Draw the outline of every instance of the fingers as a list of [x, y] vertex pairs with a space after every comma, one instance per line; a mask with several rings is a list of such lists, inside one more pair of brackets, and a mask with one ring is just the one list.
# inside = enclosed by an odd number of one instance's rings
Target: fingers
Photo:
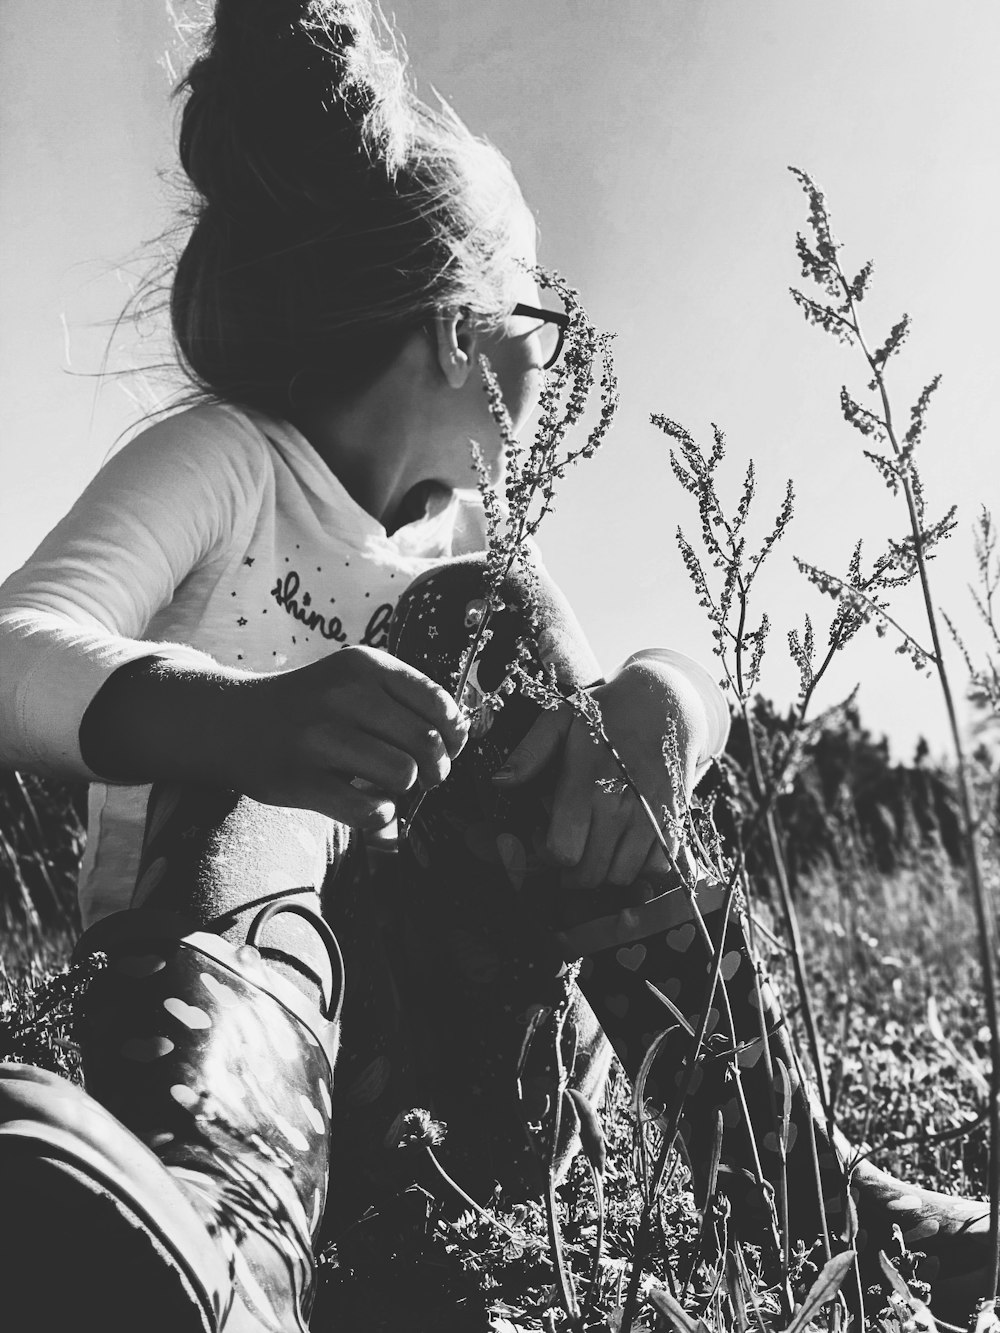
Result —
[[468, 724], [454, 700], [443, 689], [418, 670], [377, 649], [350, 648], [325, 660], [321, 703], [317, 710], [321, 743], [318, 751], [325, 767], [348, 776], [358, 776], [398, 795], [419, 782], [425, 788], [432, 788], [449, 776], [451, 761], [462, 749], [468, 736]]
[[384, 690], [390, 697], [436, 731], [442, 740], [449, 758], [454, 758], [462, 749], [468, 734], [468, 723], [453, 698], [441, 687], [418, 670], [396, 659], [391, 659], [392, 667], [384, 673], [382, 680]]
[[[577, 720], [571, 727], [563, 748], [545, 847], [547, 855], [556, 864], [565, 868], [563, 882], [568, 888], [593, 889], [606, 884], [621, 888], [632, 884], [646, 869], [665, 870], [667, 863], [645, 809], [631, 790], [617, 791], [618, 773], [600, 744], [595, 742], [584, 724]], [[601, 786], [601, 779], [612, 775], [614, 782], [610, 790]]]
[[509, 755], [504, 765], [494, 776], [493, 780], [499, 785], [516, 786], [538, 775], [546, 766], [561, 747], [573, 723], [573, 714], [566, 705], [557, 709], [543, 711], [522, 740]]
[[[664, 851], [658, 840], [654, 840], [646, 858], [636, 877], [656, 882], [661, 880], [672, 879], [674, 867]], [[693, 860], [687, 859], [687, 849], [683, 847], [672, 849], [672, 854], [685, 878], [695, 878]]]
[[595, 784], [599, 774], [600, 748], [581, 721], [570, 726], [563, 750], [554, 794], [550, 825], [546, 841], [546, 851], [554, 863], [566, 867], [576, 866], [584, 856], [590, 831], [592, 806], [596, 795]]
[[669, 868], [666, 858], [646, 815], [632, 798], [637, 814], [620, 839], [610, 863], [607, 875], [607, 882], [617, 887], [629, 887], [644, 873], [664, 873]]
[[375, 830], [387, 826], [396, 816], [395, 804], [383, 792], [359, 790], [345, 779], [334, 774], [327, 774], [321, 781], [313, 780], [306, 788], [284, 791], [280, 800], [263, 796], [265, 802], [316, 811], [352, 828], [363, 830]]
[[[360, 729], [369, 745], [375, 740], [389, 745], [406, 767], [405, 771], [392, 767], [385, 778], [372, 776], [356, 767], [356, 774], [397, 793], [407, 790], [418, 781], [426, 789], [432, 788], [447, 778], [451, 768], [451, 756], [444, 738], [438, 729], [428, 726], [425, 720], [392, 699], [387, 699], [379, 710], [358, 720]], [[338, 761], [334, 767], [343, 767]]]
[[[347, 733], [339, 732], [325, 735], [321, 728], [314, 740], [308, 767], [320, 782], [328, 771], [348, 781], [357, 779], [390, 796], [399, 796], [413, 788], [420, 777], [420, 768], [417, 761], [400, 746], [358, 730]], [[445, 755], [444, 764], [450, 763]]]
[[563, 873], [562, 882], [566, 888], [593, 889], [610, 882], [610, 870], [623, 834], [623, 824], [627, 819], [627, 809], [624, 805], [624, 798], [604, 793], [596, 789], [591, 804], [589, 827], [583, 852], [578, 862]]
[[577, 864], [563, 874], [563, 884], [569, 888], [592, 889], [606, 885], [618, 888], [630, 887], [641, 875], [666, 873], [669, 865], [645, 811], [632, 793], [613, 794], [595, 789], [592, 802], [590, 825], [583, 854]]

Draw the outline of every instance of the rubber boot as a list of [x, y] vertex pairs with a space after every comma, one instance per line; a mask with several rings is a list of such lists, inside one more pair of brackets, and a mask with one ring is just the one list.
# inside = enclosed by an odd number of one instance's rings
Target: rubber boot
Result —
[[[76, 958], [103, 951], [109, 963], [94, 979], [80, 1006], [78, 1034], [87, 1091], [156, 1155], [221, 1249], [242, 1311], [262, 1329], [305, 1332], [315, 1293], [314, 1241], [322, 1219], [327, 1189], [332, 1082], [339, 1037], [343, 968], [337, 943], [325, 922], [307, 907], [278, 899], [258, 913], [239, 947], [169, 912], [147, 909], [120, 912], [95, 924], [78, 943]], [[322, 1013], [305, 994], [263, 962], [259, 949], [269, 921], [287, 911], [306, 918], [327, 946], [334, 982]]]
[[4, 1327], [58, 1333], [73, 1327], [101, 1329], [103, 1333], [220, 1333], [259, 1333], [263, 1326], [235, 1311], [229, 1262], [196, 1206], [154, 1153], [84, 1091], [61, 1076], [30, 1066], [8, 1063], [0, 1065], [0, 1196], [5, 1200], [8, 1222], [0, 1252]]

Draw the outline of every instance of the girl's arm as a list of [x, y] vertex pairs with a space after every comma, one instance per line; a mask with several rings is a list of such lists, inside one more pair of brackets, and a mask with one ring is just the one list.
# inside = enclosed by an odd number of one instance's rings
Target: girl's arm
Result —
[[243, 419], [222, 409], [181, 414], [155, 425], [111, 459], [24, 566], [0, 587], [0, 762], [45, 773], [91, 779], [104, 775], [84, 759], [79, 742], [80, 723], [93, 698], [115, 672], [128, 663], [153, 656], [190, 670], [233, 676], [207, 655], [185, 645], [150, 642], [141, 638], [155, 613], [171, 601], [178, 586], [191, 571], [232, 543], [243, 524], [254, 522], [265, 478], [266, 446]]
[[693, 766], [690, 785], [692, 789], [704, 774], [712, 760], [724, 752], [731, 728], [730, 710], [720, 685], [700, 663], [677, 650], [661, 647], [652, 647], [633, 652], [618, 671], [622, 672], [635, 665], [649, 664], [652, 668], [675, 673], [675, 679], [681, 679], [693, 691], [704, 714], [705, 728], [697, 727], [698, 750], [690, 756]]
[[[296, 671], [262, 675], [233, 669], [188, 646], [145, 641], [140, 637], [156, 612], [169, 603], [185, 577], [208, 560], [227, 559], [256, 523], [270, 461], [266, 444], [240, 416], [221, 409], [181, 415], [152, 428], [110, 462], [25, 566], [0, 589], [0, 762], [41, 772], [128, 783], [170, 780], [206, 783], [237, 789], [267, 803], [316, 809], [346, 822], [384, 824], [393, 817], [391, 799], [419, 781], [429, 786], [441, 780], [464, 741], [466, 729], [452, 700], [426, 677], [376, 649], [350, 648]], [[350, 784], [358, 777], [376, 789], [364, 795]]]
[[[85, 760], [111, 780], [194, 782], [238, 790], [266, 804], [317, 810], [354, 827], [381, 828], [396, 818], [393, 801], [418, 783], [429, 788], [444, 780], [467, 735], [467, 725], [450, 696], [420, 672], [376, 648], [350, 647], [291, 672], [260, 674], [189, 668], [178, 662], [145, 657], [121, 668], [110, 677], [84, 714], [80, 739]], [[352, 785], [357, 778], [367, 785], [364, 791]]]

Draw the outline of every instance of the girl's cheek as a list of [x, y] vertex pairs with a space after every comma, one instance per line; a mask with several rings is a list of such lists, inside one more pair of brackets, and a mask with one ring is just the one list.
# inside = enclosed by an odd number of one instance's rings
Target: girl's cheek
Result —
[[517, 413], [514, 417], [516, 430], [520, 430], [534, 412], [538, 404], [540, 394], [541, 380], [540, 373], [536, 370], [532, 370], [522, 382], [522, 394]]
[[537, 406], [541, 387], [541, 373], [537, 361], [530, 352], [523, 354], [526, 349], [522, 349], [522, 355], [508, 360], [506, 364], [497, 368], [498, 378], [506, 406], [514, 425], [515, 432], [519, 430]]

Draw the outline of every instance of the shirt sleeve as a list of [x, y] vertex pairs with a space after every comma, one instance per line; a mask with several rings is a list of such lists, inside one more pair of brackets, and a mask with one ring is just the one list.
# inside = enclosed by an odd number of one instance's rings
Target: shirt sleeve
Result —
[[48, 535], [27, 562], [0, 587], [0, 763], [50, 775], [96, 779], [79, 752], [79, 727], [88, 705], [109, 676], [127, 662], [154, 655], [218, 670], [215, 660], [190, 646], [146, 641], [141, 637], [154, 614], [170, 602], [186, 574], [227, 548], [243, 516], [256, 513], [263, 485], [267, 444], [246, 420], [221, 409], [197, 409], [155, 424], [117, 454], [101, 470], [63, 520]]
[[649, 661], [659, 661], [682, 672], [696, 691], [705, 709], [709, 730], [705, 753], [699, 756], [697, 774], [699, 779], [711, 761], [724, 751], [730, 729], [730, 712], [722, 690], [706, 669], [695, 660], [675, 650], [661, 647], [651, 647], [634, 652], [622, 665], [622, 669], [634, 662]]

